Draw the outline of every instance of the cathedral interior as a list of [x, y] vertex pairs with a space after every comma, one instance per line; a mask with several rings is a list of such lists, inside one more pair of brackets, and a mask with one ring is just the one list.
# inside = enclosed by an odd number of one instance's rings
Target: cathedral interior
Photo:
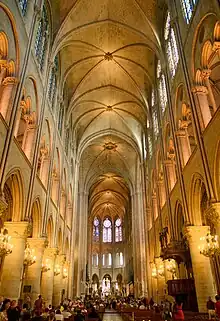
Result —
[[94, 296], [128, 296], [153, 298], [157, 302], [180, 295], [187, 310], [205, 312], [208, 295], [214, 298], [220, 290], [220, 251], [218, 238], [220, 234], [220, 2], [216, 0], [0, 0], [0, 7], [0, 273], [0, 295], [17, 299], [28, 294], [34, 301], [40, 292], [46, 302], [56, 305], [65, 297]]

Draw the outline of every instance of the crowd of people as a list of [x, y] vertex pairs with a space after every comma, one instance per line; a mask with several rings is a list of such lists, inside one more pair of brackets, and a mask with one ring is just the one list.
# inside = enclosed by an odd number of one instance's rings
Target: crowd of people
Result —
[[[171, 303], [171, 302], [167, 300], [163, 301], [159, 304], [155, 303], [153, 299], [148, 300], [145, 298], [139, 299], [135, 299], [131, 297], [124, 298], [109, 298], [103, 299], [90, 297], [85, 299], [79, 298], [72, 300], [65, 298], [58, 307], [54, 307], [50, 305], [47, 306], [40, 295], [39, 296], [32, 306], [30, 297], [26, 297], [22, 305], [15, 300], [5, 299], [0, 296], [0, 321], [63, 321], [74, 316], [74, 321], [83, 321], [89, 319], [96, 319], [97, 321], [101, 321], [103, 314], [106, 310], [112, 310], [120, 312], [122, 314], [130, 310], [142, 311], [147, 310], [159, 315], [161, 320], [171, 321], [171, 319], [179, 321], [184, 320], [183, 304], [179, 301]], [[220, 319], [220, 296], [217, 294], [215, 303], [209, 296], [207, 303], [207, 310], [209, 319]]]

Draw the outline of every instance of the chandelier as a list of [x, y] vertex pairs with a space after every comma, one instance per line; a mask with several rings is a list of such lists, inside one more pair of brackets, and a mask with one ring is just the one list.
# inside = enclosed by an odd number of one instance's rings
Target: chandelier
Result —
[[50, 266], [48, 262], [50, 260], [46, 259], [44, 264], [43, 262], [42, 265], [42, 272], [46, 272], [50, 270]]
[[164, 264], [162, 263], [159, 264], [157, 268], [154, 262], [152, 269], [152, 276], [153, 278], [157, 278], [158, 276], [162, 276], [160, 277], [164, 276]]
[[166, 261], [167, 262], [166, 264], [166, 268], [168, 272], [172, 273], [173, 277], [175, 276], [176, 272], [176, 261], [174, 259], [171, 259]]
[[61, 272], [60, 266], [57, 264], [54, 269], [54, 275], [56, 276], [60, 274]]
[[36, 256], [34, 254], [35, 250], [30, 248], [30, 246], [27, 242], [26, 247], [24, 253], [25, 254], [24, 257], [24, 264], [25, 266], [29, 266], [33, 265], [36, 261]]
[[162, 263], [160, 263], [157, 270], [158, 270], [158, 275], [160, 276], [164, 276], [164, 264]]
[[218, 236], [216, 235], [212, 235], [209, 231], [206, 236], [200, 237], [201, 246], [200, 244], [198, 248], [200, 250], [200, 254], [201, 254], [207, 257], [211, 257], [215, 255], [218, 251], [219, 253], [219, 247]]
[[0, 257], [3, 257], [8, 255], [12, 253], [12, 251], [13, 245], [8, 242], [10, 242], [11, 236], [8, 235], [8, 233], [7, 229], [4, 229], [2, 233], [0, 233]]
[[68, 277], [67, 268], [64, 268], [63, 271], [63, 277], [64, 279]]

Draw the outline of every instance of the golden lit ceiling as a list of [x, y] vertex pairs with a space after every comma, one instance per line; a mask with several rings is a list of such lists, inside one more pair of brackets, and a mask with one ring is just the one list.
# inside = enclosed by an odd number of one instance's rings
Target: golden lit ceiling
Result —
[[[90, 201], [91, 211], [99, 213], [100, 209], [107, 213], [110, 206], [115, 213], [126, 207], [119, 202], [124, 198], [128, 197], [128, 191], [126, 185], [131, 189], [134, 184], [137, 161], [141, 162], [143, 136], [146, 130], [149, 113], [148, 103], [154, 81], [155, 67], [160, 48], [156, 31], [156, 0], [74, 0], [54, 1], [51, 5], [55, 19], [54, 26], [55, 41], [53, 49], [54, 55], [59, 54], [61, 69], [61, 83], [63, 87], [63, 91], [68, 98], [68, 104], [66, 112], [68, 119], [68, 124], [72, 123], [72, 129], [75, 140], [77, 153], [77, 160], [80, 165], [80, 171], [79, 180], [87, 191], [108, 173], [112, 173], [123, 180], [124, 192], [117, 194], [117, 184], [107, 188], [100, 194], [94, 186]], [[111, 191], [111, 195], [105, 194], [107, 190]]]

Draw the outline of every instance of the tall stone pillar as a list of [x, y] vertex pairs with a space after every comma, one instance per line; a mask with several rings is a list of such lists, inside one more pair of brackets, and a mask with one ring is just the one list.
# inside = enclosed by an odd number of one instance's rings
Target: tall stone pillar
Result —
[[41, 274], [42, 270], [42, 264], [43, 254], [45, 247], [45, 239], [43, 238], [28, 238], [27, 241], [30, 246], [31, 249], [34, 249], [34, 254], [36, 257], [36, 262], [27, 268], [27, 271], [26, 276], [24, 281], [24, 285], [30, 285], [31, 287], [31, 293], [32, 301], [36, 300], [38, 296], [40, 293]]
[[[64, 288], [63, 275], [63, 271], [65, 260], [65, 255], [61, 254], [58, 254], [55, 261], [54, 271], [54, 275], [53, 292], [53, 304], [54, 306], [58, 306], [60, 304], [62, 296], [62, 291]], [[59, 267], [59, 274], [56, 274], [56, 269], [58, 269]]]
[[41, 292], [42, 296], [45, 301], [47, 305], [52, 304], [53, 293], [54, 277], [54, 273], [55, 257], [57, 253], [57, 248], [46, 248], [44, 252], [43, 259], [43, 264], [47, 263], [49, 270], [45, 271], [42, 270], [41, 277]]
[[186, 128], [184, 129], [179, 129], [176, 133], [177, 138], [180, 144], [181, 148], [180, 147], [181, 157], [182, 167], [184, 167], [187, 162], [188, 161], [191, 154], [191, 149], [189, 139], [187, 134], [187, 130]]
[[196, 99], [196, 103], [199, 115], [199, 118], [200, 124], [204, 130], [206, 127], [211, 119], [211, 114], [208, 101], [208, 91], [206, 87], [204, 86], [195, 86], [192, 90]]
[[22, 276], [23, 272], [24, 252], [25, 248], [27, 234], [28, 222], [5, 222], [5, 227], [8, 231], [8, 233], [11, 237], [10, 241], [13, 246], [12, 254], [9, 255], [5, 258], [3, 268], [2, 266], [1, 287], [0, 293], [5, 297], [9, 297], [12, 299], [18, 299], [20, 295], [21, 285]]
[[214, 298], [215, 294], [214, 281], [211, 268], [210, 259], [201, 254], [200, 255], [199, 245], [201, 245], [200, 238], [207, 235], [209, 231], [209, 226], [187, 226], [186, 229], [186, 236], [188, 240], [191, 255], [193, 271], [195, 282], [196, 291], [198, 304], [199, 312], [207, 312], [206, 304], [207, 300], [207, 295]]
[[174, 160], [168, 159], [169, 160], [165, 160], [164, 163], [166, 167], [168, 180], [169, 191], [171, 191], [173, 188], [176, 182], [176, 173]]
[[209, 69], [203, 69], [201, 73], [201, 75], [203, 79], [208, 90], [209, 99], [210, 99], [213, 109], [214, 113], [217, 109], [215, 99], [213, 93], [210, 82], [210, 78], [209, 78], [211, 74], [211, 70]]
[[26, 128], [25, 136], [23, 140], [23, 144], [22, 148], [24, 151], [29, 160], [31, 160], [33, 156], [33, 153], [35, 141], [35, 136], [37, 128], [37, 126], [35, 125], [30, 125], [29, 123], [27, 130]]
[[158, 271], [161, 269], [161, 265], [162, 266], [164, 270], [164, 264], [161, 258], [155, 258], [155, 263], [157, 271], [157, 283], [158, 303], [159, 303], [164, 300], [164, 290], [166, 289], [165, 282], [165, 277], [164, 275], [160, 275]]
[[[3, 87], [0, 98], [0, 111], [5, 119], [8, 120], [12, 106], [11, 107], [10, 105], [12, 97], [12, 93], [16, 83], [16, 78], [14, 77], [7, 77], [3, 80], [2, 85]], [[10, 107], [10, 111], [9, 108], [9, 106]]]

